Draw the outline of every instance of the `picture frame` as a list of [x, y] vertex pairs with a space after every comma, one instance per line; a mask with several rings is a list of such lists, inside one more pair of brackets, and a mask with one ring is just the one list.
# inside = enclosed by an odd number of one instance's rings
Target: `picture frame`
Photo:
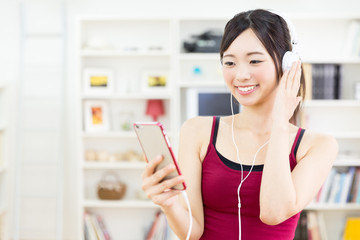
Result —
[[84, 104], [84, 117], [85, 131], [88, 132], [96, 132], [109, 131], [110, 129], [109, 118], [109, 114], [108, 103], [105, 101], [99, 101], [94, 100], [90, 101], [85, 101]]
[[155, 92], [153, 91], [159, 92], [168, 91], [169, 89], [169, 72], [164, 70], [153, 70], [149, 71], [144, 71], [142, 77], [142, 90], [145, 92]]
[[103, 95], [112, 94], [114, 90], [114, 74], [113, 70], [109, 69], [101, 68], [85, 68], [83, 72], [83, 89], [85, 94], [94, 95]]

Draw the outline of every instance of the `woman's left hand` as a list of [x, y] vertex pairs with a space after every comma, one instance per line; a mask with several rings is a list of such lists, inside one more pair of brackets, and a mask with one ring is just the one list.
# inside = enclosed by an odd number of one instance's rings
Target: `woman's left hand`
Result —
[[291, 69], [285, 72], [280, 80], [278, 87], [272, 113], [272, 117], [274, 121], [280, 121], [285, 123], [289, 122], [289, 121], [302, 98], [297, 96], [300, 87], [301, 67], [301, 62], [296, 60], [293, 64]]

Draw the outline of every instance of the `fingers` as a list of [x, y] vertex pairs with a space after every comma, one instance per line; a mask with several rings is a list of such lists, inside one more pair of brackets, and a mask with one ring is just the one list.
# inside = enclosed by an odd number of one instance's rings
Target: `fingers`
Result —
[[289, 90], [293, 94], [296, 96], [298, 92], [300, 86], [301, 68], [301, 61], [297, 61], [293, 63], [291, 69], [284, 72], [280, 84], [283, 88], [285, 90]]
[[163, 159], [163, 156], [159, 156], [161, 155], [158, 156], [154, 159], [151, 161], [146, 161], [149, 163], [147, 163], [144, 171], [142, 175], [142, 179], [143, 179], [150, 176], [154, 173], [155, 169], [158, 165]]
[[[176, 185], [181, 184], [184, 182], [184, 178], [181, 176], [177, 176], [179, 177], [172, 178], [155, 185], [151, 186], [151, 187], [146, 189], [146, 193], [147, 197], [153, 200], [155, 196], [166, 192], [170, 189]], [[171, 189], [170, 191], [172, 191]]]
[[180, 190], [172, 190], [156, 195], [152, 196], [151, 199], [155, 204], [162, 206], [166, 201], [167, 200], [177, 195], [182, 191]]
[[300, 86], [301, 72], [301, 62], [299, 61], [295, 71], [296, 71], [294, 76], [292, 84], [292, 88], [291, 88], [293, 92], [294, 95], [297, 96]]

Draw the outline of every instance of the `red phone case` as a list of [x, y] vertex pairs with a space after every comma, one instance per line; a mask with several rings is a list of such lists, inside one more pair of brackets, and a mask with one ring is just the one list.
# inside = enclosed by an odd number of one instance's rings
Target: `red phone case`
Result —
[[[170, 179], [182, 174], [180, 170], [173, 152], [168, 138], [164, 131], [164, 128], [162, 124], [158, 122], [139, 122], [134, 124], [134, 129], [136, 133], [142, 149], [146, 157], [146, 161], [150, 161], [159, 155], [163, 155], [164, 159], [157, 167], [155, 171], [164, 167], [170, 163], [174, 164], [177, 170], [173, 172], [166, 176], [163, 180]], [[175, 185], [173, 189], [178, 189], [182, 190], [186, 189], [186, 183]]]

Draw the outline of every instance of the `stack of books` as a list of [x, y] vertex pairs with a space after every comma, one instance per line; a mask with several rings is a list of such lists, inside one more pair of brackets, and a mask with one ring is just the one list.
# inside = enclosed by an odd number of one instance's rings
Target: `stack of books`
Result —
[[102, 218], [100, 215], [88, 212], [85, 212], [84, 215], [85, 236], [85, 240], [111, 240], [111, 238]]
[[167, 222], [165, 215], [160, 211], [156, 213], [154, 220], [146, 236], [146, 240], [167, 240], [171, 239], [170, 228]]
[[353, 203], [360, 203], [360, 190], [359, 192], [360, 184], [360, 167], [347, 167], [345, 168], [333, 168], [328, 176], [327, 180], [325, 182], [314, 200], [315, 203], [334, 203], [338, 204]]

